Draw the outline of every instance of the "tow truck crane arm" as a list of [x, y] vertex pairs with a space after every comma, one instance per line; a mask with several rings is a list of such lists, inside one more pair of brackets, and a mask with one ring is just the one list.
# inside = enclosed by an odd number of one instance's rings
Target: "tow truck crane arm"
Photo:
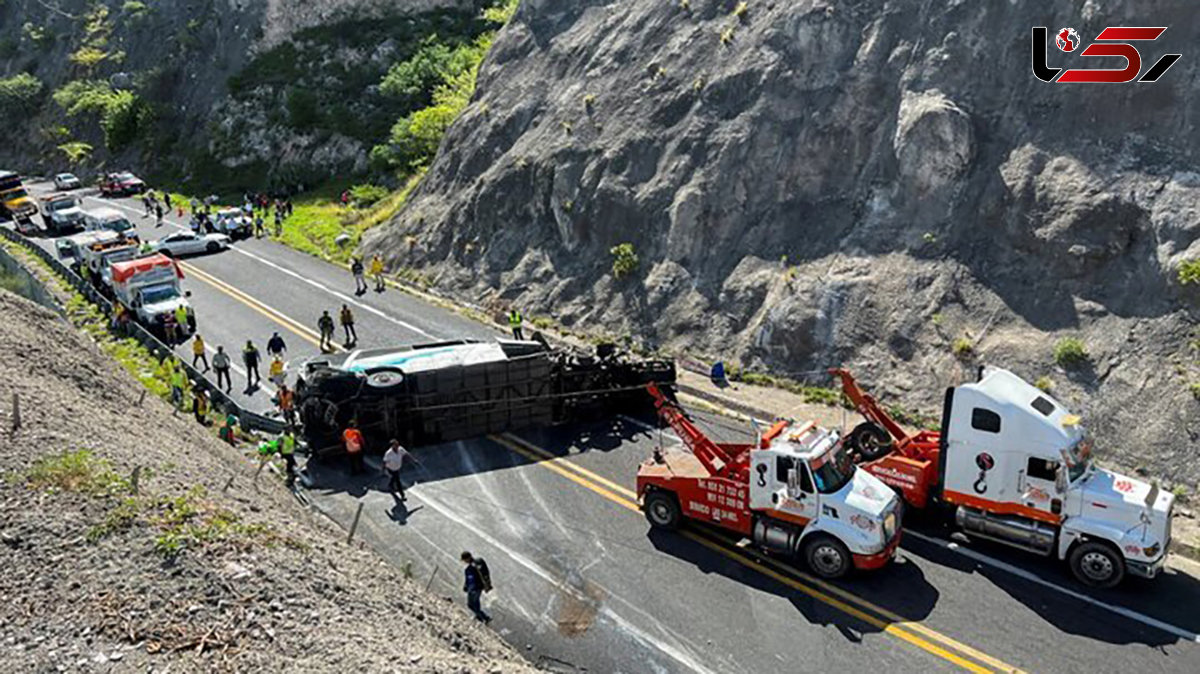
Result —
[[861, 389], [852, 374], [847, 370], [840, 368], [830, 368], [829, 373], [840, 380], [843, 392], [854, 406], [856, 411], [868, 421], [876, 424], [887, 431], [896, 445], [905, 445], [910, 438], [909, 434], [888, 414], [884, 411], [875, 398]]
[[[647, 390], [654, 402], [658, 416], [672, 428], [684, 444], [714, 477], [728, 477], [747, 464], [747, 452], [754, 446], [747, 444], [726, 444], [714, 442], [698, 428], [693, 423], [675, 403], [664, 395], [655, 383], [648, 383]], [[786, 422], [779, 421], [760, 439], [760, 446], [764, 447], [787, 426]]]

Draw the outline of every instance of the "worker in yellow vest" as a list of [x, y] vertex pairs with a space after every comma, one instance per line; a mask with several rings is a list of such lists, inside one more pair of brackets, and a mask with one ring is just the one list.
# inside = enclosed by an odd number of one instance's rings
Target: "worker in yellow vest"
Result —
[[380, 254], [374, 254], [370, 263], [370, 275], [375, 281], [375, 290], [378, 294], [384, 292], [386, 285], [384, 275], [384, 264]]
[[192, 347], [193, 357], [192, 368], [197, 367], [198, 362], [203, 362], [204, 366], [204, 372], [206, 373], [211, 369], [207, 357], [205, 343], [202, 337], [197, 333], [194, 337]]
[[171, 398], [173, 404], [177, 410], [181, 410], [183, 406], [183, 400], [187, 385], [187, 378], [181, 364], [173, 366], [170, 374]]
[[524, 340], [522, 328], [523, 318], [519, 310], [514, 308], [510, 312], [508, 316], [509, 325], [513, 333], [514, 339], [520, 340]]
[[290, 426], [284, 430], [279, 439], [278, 444], [278, 450], [280, 455], [284, 460], [286, 465], [287, 485], [289, 488], [293, 488], [295, 484], [296, 472], [296, 464], [294, 456], [296, 440], [293, 429]]

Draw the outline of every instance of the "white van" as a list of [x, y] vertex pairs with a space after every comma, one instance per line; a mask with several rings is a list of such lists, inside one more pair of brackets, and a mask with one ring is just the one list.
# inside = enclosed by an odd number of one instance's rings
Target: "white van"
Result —
[[102, 207], [85, 212], [84, 219], [84, 231], [98, 231], [105, 230], [112, 231], [126, 238], [137, 239], [138, 235], [134, 226], [124, 214], [112, 208]]

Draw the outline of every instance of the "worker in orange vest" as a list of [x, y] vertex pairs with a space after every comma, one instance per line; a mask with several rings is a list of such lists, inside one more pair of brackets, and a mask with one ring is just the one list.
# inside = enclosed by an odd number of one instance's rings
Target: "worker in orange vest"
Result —
[[363, 462], [364, 440], [361, 432], [357, 427], [357, 420], [352, 420], [343, 433], [343, 437], [347, 453], [349, 455], [351, 464], [351, 473], [355, 475], [360, 474], [363, 470]]
[[294, 392], [288, 388], [286, 384], [280, 384], [277, 395], [279, 409], [286, 423], [290, 427], [295, 425], [294, 404]]

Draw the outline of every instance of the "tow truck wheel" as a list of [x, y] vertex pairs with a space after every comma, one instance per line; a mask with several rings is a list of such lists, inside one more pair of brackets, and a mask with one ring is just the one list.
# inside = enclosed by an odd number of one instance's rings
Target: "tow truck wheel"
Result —
[[822, 535], [813, 537], [806, 541], [803, 548], [805, 561], [811, 570], [819, 576], [826, 579], [837, 579], [847, 574], [852, 566], [852, 557], [845, 545], [831, 537]]
[[1098, 542], [1091, 541], [1080, 544], [1072, 551], [1069, 561], [1071, 569], [1078, 580], [1088, 586], [1100, 588], [1109, 588], [1115, 586], [1122, 580], [1125, 573], [1124, 561], [1112, 547]]
[[682, 517], [677, 500], [671, 495], [656, 491], [647, 495], [644, 506], [645, 517], [654, 528], [673, 530], [678, 528]]
[[890, 436], [886, 430], [874, 422], [864, 422], [855, 427], [850, 434], [848, 440], [850, 446], [856, 449], [864, 461], [871, 461], [881, 457], [888, 453], [891, 449], [892, 444]]

